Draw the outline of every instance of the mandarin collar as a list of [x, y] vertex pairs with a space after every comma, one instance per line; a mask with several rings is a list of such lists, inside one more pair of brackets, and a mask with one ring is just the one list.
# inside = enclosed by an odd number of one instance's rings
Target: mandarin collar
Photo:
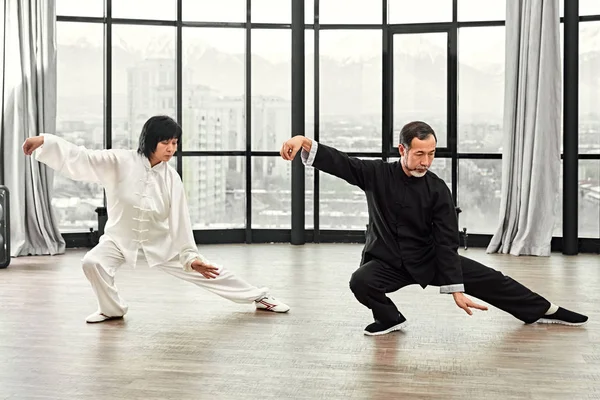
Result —
[[141, 156], [143, 165], [147, 171], [158, 171], [162, 169], [166, 163], [162, 161], [154, 166], [154, 167], [151, 166], [150, 161], [146, 156], [142, 155]]

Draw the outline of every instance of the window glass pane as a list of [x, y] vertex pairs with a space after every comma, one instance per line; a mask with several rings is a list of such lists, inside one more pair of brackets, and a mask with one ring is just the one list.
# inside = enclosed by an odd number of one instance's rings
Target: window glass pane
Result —
[[177, 158], [178, 157], [174, 156], [169, 160], [168, 164], [176, 170], [177, 170]]
[[[579, 0], [579, 15], [583, 16], [592, 15], [600, 15], [600, 1], [596, 0]], [[561, 0], [561, 6], [563, 1], [565, 0]]]
[[190, 217], [193, 229], [216, 229], [245, 228], [246, 198], [246, 186], [245, 157], [233, 156], [204, 156], [200, 157], [183, 157], [183, 180], [189, 207]]
[[[600, 238], [600, 160], [579, 160], [578, 175], [579, 175], [578, 194], [578, 236], [584, 238]], [[553, 236], [562, 238], [563, 234], [563, 162], [561, 159], [561, 164], [559, 182], [559, 191], [555, 203], [555, 223], [553, 231]]]
[[146, 19], [171, 20], [175, 20], [177, 16], [176, 0], [112, 0], [112, 18], [119, 18]]
[[600, 154], [600, 110], [597, 105], [600, 104], [600, 69], [600, 22], [580, 22], [579, 63], [579, 152], [584, 154], [588, 153]]
[[[315, 168], [305, 168], [305, 229], [314, 229], [314, 183]], [[291, 175], [290, 177], [290, 183], [291, 181]]]
[[[357, 186], [351, 185], [344, 180], [326, 173], [319, 173], [319, 218], [320, 230], [365, 230], [368, 223], [368, 210], [365, 193]], [[377, 158], [361, 158], [362, 160], [375, 159]]]
[[305, 0], [305, 23], [308, 24], [313, 24], [314, 22], [314, 0]]
[[256, 23], [291, 23], [291, 0], [251, 0], [251, 22]]
[[254, 156], [251, 163], [252, 167], [252, 229], [291, 229], [291, 173], [292, 163], [276, 156], [270, 157], [264, 157]]
[[319, 59], [320, 77], [320, 141], [344, 151], [381, 151], [382, 133], [381, 100], [382, 72], [381, 49], [381, 30], [371, 30], [348, 31], [340, 30], [326, 30], [320, 32], [320, 55]]
[[430, 171], [436, 174], [440, 178], [444, 180], [450, 190], [452, 190], [452, 164], [451, 159], [447, 158], [435, 158], [430, 168]]
[[245, 102], [245, 30], [228, 28], [183, 28], [182, 39], [183, 83], [182, 87], [183, 93], [182, 108], [184, 136], [182, 143], [184, 151], [244, 150], [246, 141]]
[[252, 126], [252, 149], [260, 151], [279, 151], [283, 142], [291, 136], [291, 30], [253, 29], [251, 34], [252, 46], [252, 66], [251, 70], [252, 80], [252, 112], [251, 116]]
[[578, 200], [579, 204], [579, 221], [578, 236], [586, 238], [600, 238], [600, 160], [579, 160], [579, 196]]
[[[305, 120], [305, 131], [298, 133], [310, 137], [314, 137], [314, 102], [315, 98], [314, 93], [314, 30], [306, 30], [305, 33]], [[314, 168], [305, 168], [305, 229], [314, 229], [314, 176], [315, 172]]]
[[314, 73], [315, 69], [314, 64], [315, 60], [314, 47], [314, 31], [310, 30], [306, 30], [305, 33], [305, 107], [305, 132], [293, 133], [292, 134], [304, 134], [309, 137], [314, 137], [314, 131], [315, 111], [314, 107], [315, 103], [315, 75]]
[[[560, 137], [561, 155], [564, 151], [564, 105], [560, 107], [561, 112], [560, 131]], [[560, 23], [560, 48], [561, 58], [560, 62], [564, 69], [564, 23]], [[564, 74], [560, 74], [561, 83], [561, 87], [564, 88]], [[581, 94], [581, 86], [579, 90]], [[578, 78], [581, 80], [581, 77]], [[580, 103], [581, 104], [581, 100]]]
[[476, 21], [499, 20], [505, 20], [506, 16], [506, 0], [458, 0], [458, 9], [457, 16], [459, 21]]
[[494, 234], [498, 227], [499, 209], [501, 196], [502, 160], [459, 159], [458, 204], [463, 211], [459, 216], [459, 229], [467, 228], [467, 233]]
[[429, 124], [436, 133], [439, 147], [447, 147], [447, 33], [409, 34], [397, 34], [393, 36], [393, 91], [393, 109], [394, 145], [398, 145], [401, 128], [407, 123], [418, 119]]
[[246, 22], [246, 0], [221, 0], [217, 1], [211, 0], [183, 0], [182, 7], [182, 17], [184, 21], [217, 22]]
[[92, 17], [104, 17], [104, 0], [56, 0], [56, 16], [69, 16]]
[[[82, 145], [89, 149], [102, 149], [104, 145], [103, 54], [103, 25], [98, 24], [63, 22], [57, 22], [57, 109], [56, 134], [77, 145]], [[99, 184], [76, 181], [67, 178], [57, 172], [54, 176], [54, 191], [52, 200], [61, 232], [87, 231], [91, 228], [97, 229], [97, 215], [94, 209], [103, 205], [103, 189]]]
[[418, 1], [396, 0], [388, 0], [389, 8], [388, 20], [390, 24], [407, 23], [447, 22], [452, 21], [452, 0], [422, 0]]
[[130, 26], [114, 25], [113, 29], [112, 80], [112, 148], [137, 148], [139, 136], [143, 125], [152, 115], [163, 114], [176, 119], [176, 77], [175, 54], [175, 28], [159, 26]]
[[319, 22], [322, 24], [382, 24], [382, 0], [319, 0]]
[[563, 172], [564, 174], [563, 165], [563, 161], [561, 158], [560, 165], [559, 190], [556, 196], [554, 204], [555, 204], [554, 210], [555, 216], [555, 222], [553, 230], [553, 236], [558, 237], [562, 237], [563, 235], [563, 188]]
[[[493, 153], [501, 153], [503, 141], [504, 81], [504, 69], [505, 27], [479, 27], [475, 28], [460, 28], [458, 34], [458, 152]], [[482, 88], [485, 88], [485, 95], [482, 95]]]
[[559, 0], [559, 15], [561, 18], [564, 17], [564, 0]]

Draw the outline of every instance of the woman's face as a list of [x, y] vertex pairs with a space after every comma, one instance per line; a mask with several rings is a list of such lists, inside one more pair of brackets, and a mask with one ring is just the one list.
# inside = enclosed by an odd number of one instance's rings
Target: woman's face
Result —
[[177, 149], [178, 140], [176, 137], [171, 139], [165, 140], [158, 143], [156, 149], [152, 155], [151, 160], [158, 162], [169, 162], [175, 153]]

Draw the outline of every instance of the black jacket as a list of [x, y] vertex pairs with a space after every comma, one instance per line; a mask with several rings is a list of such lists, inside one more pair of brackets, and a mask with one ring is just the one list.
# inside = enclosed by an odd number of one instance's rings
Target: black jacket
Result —
[[386, 162], [382, 160], [363, 160], [349, 156], [345, 153], [320, 143], [313, 142], [311, 154], [302, 151], [302, 157], [306, 165], [311, 165], [321, 171], [333, 175], [361, 188], [366, 193], [369, 215], [369, 223], [363, 255], [363, 263], [375, 258], [396, 267], [403, 266], [422, 287], [428, 286], [436, 275], [443, 293], [463, 291], [461, 266], [458, 253], [459, 241], [459, 232], [455, 206], [449, 188], [443, 180], [429, 170], [422, 178], [407, 176], [399, 162]]

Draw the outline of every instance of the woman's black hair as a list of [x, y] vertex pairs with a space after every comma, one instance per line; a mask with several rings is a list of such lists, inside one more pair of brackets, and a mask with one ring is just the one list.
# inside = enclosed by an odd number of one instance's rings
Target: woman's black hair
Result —
[[154, 116], [147, 120], [142, 129], [139, 139], [139, 146], [137, 152], [149, 159], [156, 150], [158, 143], [167, 140], [176, 139], [180, 139], [182, 132], [181, 126], [169, 116], [160, 115], [158, 116]]

